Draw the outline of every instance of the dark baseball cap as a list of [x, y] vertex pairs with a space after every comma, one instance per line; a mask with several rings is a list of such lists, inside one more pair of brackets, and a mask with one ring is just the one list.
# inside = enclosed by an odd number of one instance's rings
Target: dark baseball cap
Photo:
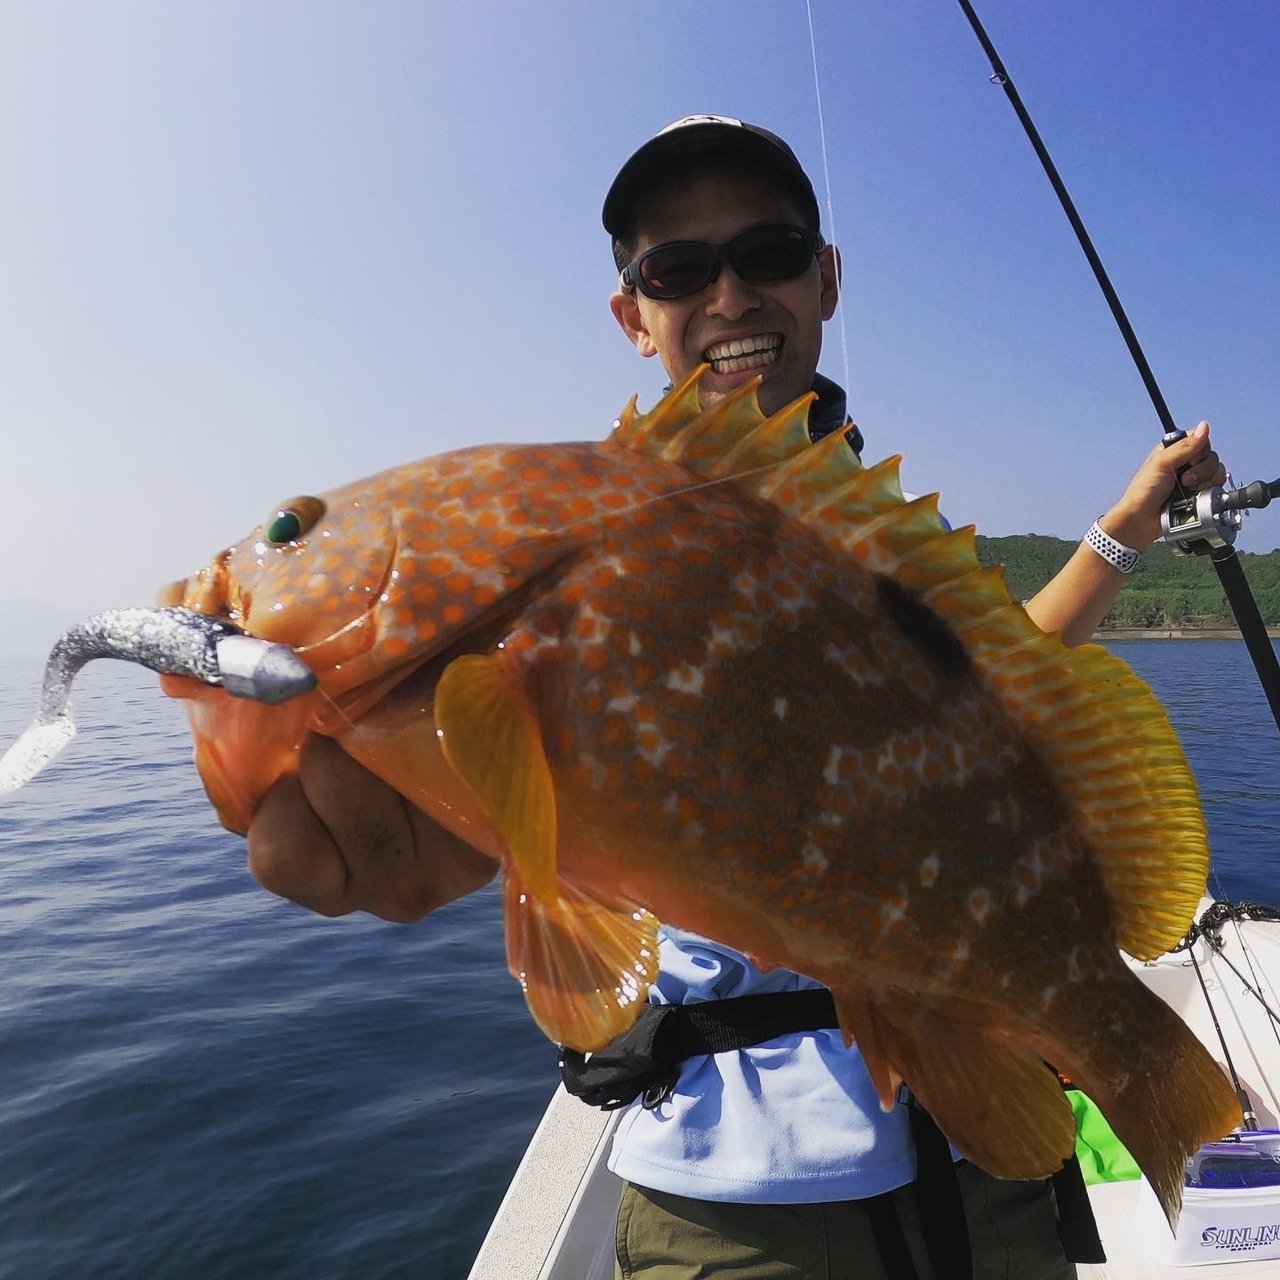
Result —
[[713, 115], [691, 115], [671, 123], [642, 146], [621, 167], [606, 196], [601, 217], [606, 231], [616, 239], [628, 233], [640, 193], [663, 169], [677, 159], [692, 155], [723, 155], [744, 157], [774, 171], [788, 183], [797, 198], [798, 206], [812, 230], [817, 231], [820, 225], [818, 204], [811, 181], [788, 144], [771, 131], [735, 118]]

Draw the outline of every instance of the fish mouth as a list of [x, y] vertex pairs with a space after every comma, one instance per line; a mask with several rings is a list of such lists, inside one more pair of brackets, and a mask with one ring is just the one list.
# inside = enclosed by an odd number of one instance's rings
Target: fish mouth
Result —
[[784, 343], [784, 336], [776, 331], [747, 335], [714, 343], [705, 348], [702, 353], [702, 358], [716, 374], [733, 374], [746, 371], [759, 371], [779, 360]]

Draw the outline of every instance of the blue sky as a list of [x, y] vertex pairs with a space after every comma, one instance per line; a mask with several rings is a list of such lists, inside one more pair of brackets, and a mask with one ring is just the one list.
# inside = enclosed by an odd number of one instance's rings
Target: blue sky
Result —
[[[96, 608], [151, 601], [157, 585], [194, 569], [288, 495], [322, 489], [414, 457], [481, 441], [597, 438], [632, 392], [656, 400], [662, 373], [633, 353], [606, 310], [614, 278], [598, 205], [619, 163], [657, 128], [687, 112], [728, 113], [769, 125], [791, 141], [821, 187], [822, 157], [804, 4], [796, 0], [554, 4], [112, 3], [19, 0], [6, 6], [0, 72], [0, 652], [43, 651], [64, 622]], [[874, 458], [901, 450], [910, 487], [941, 490], [948, 515], [994, 535], [1030, 531], [1076, 537], [1111, 500], [1159, 435], [1154, 414], [1071, 232], [953, 0], [813, 0], [837, 237], [843, 249], [851, 405]], [[1280, 163], [1280, 7], [1270, 0], [982, 0], [978, 7], [1081, 210], [1180, 423], [1207, 416], [1240, 479], [1280, 475]], [[1280, 519], [1266, 511], [1250, 519], [1239, 545], [1259, 552], [1280, 544]], [[831, 324], [822, 368], [844, 379], [839, 324]]]

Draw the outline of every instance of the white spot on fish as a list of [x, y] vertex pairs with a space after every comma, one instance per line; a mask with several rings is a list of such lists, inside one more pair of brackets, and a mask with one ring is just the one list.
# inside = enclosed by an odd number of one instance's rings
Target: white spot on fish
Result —
[[1050, 985], [1043, 989], [1041, 993], [1041, 1010], [1047, 1012], [1057, 995], [1059, 988], [1055, 985]]
[[704, 683], [704, 675], [701, 667], [695, 667], [688, 663], [684, 663], [678, 668], [669, 673], [665, 681], [666, 687], [678, 691], [701, 696]]
[[967, 962], [970, 957], [970, 946], [967, 939], [961, 938], [956, 942], [952, 952], [952, 967], [954, 968]]
[[882, 931], [886, 930], [906, 918], [908, 901], [905, 895], [900, 895], [896, 900], [883, 902], [880, 909], [883, 920]]
[[773, 703], [773, 714], [780, 720], [784, 720], [788, 712], [788, 700], [782, 697], [776, 697]]
[[631, 657], [635, 657], [640, 655], [642, 651], [642, 647], [640, 639], [634, 631], [629, 633], [628, 642], [628, 651]]
[[606, 708], [609, 711], [628, 714], [633, 710], [638, 700], [637, 695], [633, 692], [610, 699]]
[[921, 861], [920, 868], [920, 882], [923, 887], [930, 888], [936, 881], [942, 865], [938, 854], [930, 854]]
[[285, 606], [284, 606], [283, 602], [277, 601], [272, 604], [271, 608], [272, 612], [282, 612]]
[[828, 860], [820, 847], [809, 841], [804, 847], [802, 855], [802, 860], [805, 871], [811, 875], [822, 875], [828, 870]]
[[829, 749], [828, 757], [823, 770], [823, 780], [834, 787], [840, 780], [839, 765], [844, 753], [842, 747], [834, 743]]
[[972, 890], [968, 898], [968, 906], [970, 914], [978, 924], [984, 924], [991, 908], [991, 897], [989, 891], [984, 888]]

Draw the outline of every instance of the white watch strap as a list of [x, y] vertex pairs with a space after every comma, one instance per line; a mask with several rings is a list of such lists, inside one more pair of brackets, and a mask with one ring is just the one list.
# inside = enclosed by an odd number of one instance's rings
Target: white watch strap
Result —
[[1136, 566], [1140, 557], [1140, 552], [1123, 544], [1104, 531], [1096, 520], [1087, 532], [1084, 541], [1095, 553], [1122, 573], [1130, 573]]

